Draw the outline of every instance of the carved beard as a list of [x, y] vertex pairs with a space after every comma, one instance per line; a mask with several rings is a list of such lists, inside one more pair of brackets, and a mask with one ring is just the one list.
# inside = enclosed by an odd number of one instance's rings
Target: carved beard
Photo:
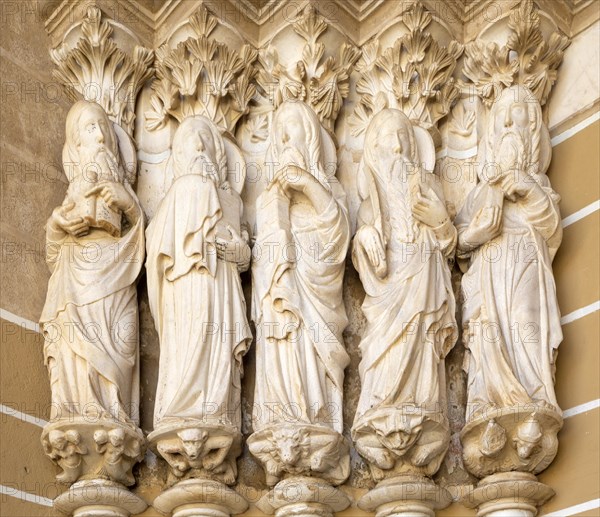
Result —
[[117, 157], [109, 148], [102, 144], [95, 147], [80, 149], [80, 155], [83, 174], [83, 179], [87, 180], [94, 183], [98, 181], [107, 181], [121, 182], [119, 171]]
[[509, 129], [503, 131], [499, 138], [494, 150], [494, 161], [499, 165], [502, 172], [507, 172], [517, 170], [524, 170], [524, 166], [528, 149], [526, 145], [526, 140], [524, 136], [523, 131], [519, 131], [514, 129]]
[[308, 170], [308, 166], [307, 161], [305, 154], [295, 147], [290, 146], [286, 146], [279, 154], [279, 159], [281, 167], [284, 167], [288, 165], [296, 165], [304, 170]]
[[391, 170], [389, 173], [388, 178], [396, 178], [400, 179], [404, 193], [406, 197], [406, 202], [410, 204], [415, 197], [419, 194], [419, 187], [421, 171], [417, 164], [413, 163], [410, 159], [403, 155], [399, 155], [391, 166]]
[[217, 171], [217, 167], [213, 160], [205, 153], [200, 153], [191, 160], [190, 161], [187, 170], [187, 174], [200, 175], [212, 179], [217, 185], [219, 184]]

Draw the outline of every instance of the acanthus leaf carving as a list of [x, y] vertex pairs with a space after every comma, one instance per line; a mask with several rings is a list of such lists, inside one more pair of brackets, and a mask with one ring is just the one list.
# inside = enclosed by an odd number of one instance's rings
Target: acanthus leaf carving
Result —
[[211, 38], [211, 34], [217, 26], [217, 20], [203, 5], [191, 18], [189, 22], [198, 38], [190, 37], [171, 50], [165, 43], [156, 53], [157, 80], [152, 86], [153, 92], [150, 103], [152, 109], [145, 112], [147, 130], [155, 130], [163, 127], [171, 117], [179, 122], [189, 116], [201, 115], [207, 117], [225, 130], [233, 132], [237, 122], [248, 110], [250, 100], [254, 97], [256, 90], [253, 80], [255, 73], [254, 63], [258, 55], [256, 50], [249, 45], [244, 45], [239, 53], [226, 45]]
[[135, 115], [135, 102], [138, 94], [143, 85], [154, 73], [152, 65], [154, 57], [153, 51], [140, 46], [134, 48], [133, 56], [127, 55], [112, 39], [113, 29], [109, 22], [102, 19], [101, 10], [95, 7], [89, 7], [81, 26], [82, 37], [73, 48], [69, 49], [64, 44], [49, 52], [58, 69], [53, 71], [54, 77], [63, 84], [68, 95], [74, 102], [81, 99], [98, 103], [106, 112], [109, 118], [124, 128], [132, 136]]
[[388, 108], [400, 109], [413, 121], [429, 129], [448, 113], [459, 95], [459, 90], [451, 75], [464, 48], [454, 40], [446, 47], [440, 46], [426, 30], [432, 20], [431, 16], [420, 3], [416, 3], [403, 14], [402, 20], [408, 32], [396, 40], [393, 46], [382, 51], [379, 42], [375, 40], [363, 48], [363, 55], [357, 67], [362, 76], [357, 85], [357, 90], [361, 97], [360, 103], [350, 120], [353, 135], [358, 136], [365, 132], [369, 122], [374, 115], [383, 109]]
[[531, 0], [522, 0], [510, 15], [508, 25], [510, 32], [506, 45], [500, 46], [495, 43], [486, 43], [475, 41], [468, 43], [465, 48], [464, 74], [470, 82], [474, 84], [477, 93], [488, 108], [499, 96], [503, 89], [516, 85], [526, 86], [531, 91], [543, 107], [546, 103], [557, 77], [557, 70], [562, 61], [565, 49], [569, 46], [570, 42], [566, 36], [554, 32], [546, 42], [542, 32], [539, 15]]

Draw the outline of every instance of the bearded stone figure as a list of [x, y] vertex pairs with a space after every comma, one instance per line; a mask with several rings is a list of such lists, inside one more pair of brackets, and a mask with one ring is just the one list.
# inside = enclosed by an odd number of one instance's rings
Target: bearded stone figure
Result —
[[[132, 141], [120, 126], [111, 122], [102, 107], [92, 102], [79, 101], [71, 109], [66, 120], [66, 141], [63, 151], [63, 164], [70, 184], [63, 204], [55, 209], [46, 226], [47, 261], [51, 271], [47, 297], [40, 321], [45, 340], [44, 353], [50, 376], [52, 399], [51, 422], [43, 429], [42, 442], [47, 453], [64, 471], [56, 478], [63, 483], [72, 483], [82, 479], [101, 479], [126, 485], [135, 483], [130, 468], [144, 456], [144, 438], [138, 427], [139, 394], [138, 317], [136, 282], [142, 266], [144, 254], [144, 223], [140, 205], [131, 185], [135, 178], [135, 151]], [[120, 454], [107, 454], [107, 448], [98, 446], [100, 436], [118, 437]]]
[[248, 440], [250, 450], [264, 465], [269, 486], [284, 477], [297, 476], [315, 476], [335, 485], [342, 483], [349, 474], [348, 446], [342, 435], [342, 402], [343, 374], [349, 360], [343, 344], [342, 333], [347, 323], [342, 297], [344, 264], [350, 237], [345, 195], [335, 176], [335, 148], [312, 109], [302, 102], [286, 102], [279, 107], [272, 121], [271, 150], [274, 172], [266, 189], [257, 200], [257, 238], [253, 254], [253, 318], [256, 324], [256, 382], [253, 413], [254, 434]]
[[353, 263], [359, 272], [366, 294], [362, 309], [368, 322], [360, 344], [362, 355], [360, 370], [362, 387], [352, 432], [357, 450], [367, 459], [376, 481], [406, 474], [430, 476], [437, 471], [448, 446], [449, 432], [446, 411], [444, 358], [456, 342], [455, 304], [448, 261], [453, 256], [456, 243], [456, 231], [447, 212], [440, 182], [432, 172], [435, 161], [434, 143], [426, 130], [412, 124], [404, 113], [395, 109], [385, 109], [375, 116], [367, 129], [364, 152], [358, 179], [359, 194], [362, 201], [358, 215], [358, 229], [353, 242]]
[[204, 116], [193, 116], [184, 120], [175, 132], [172, 147], [173, 182], [147, 229], [147, 276], [150, 307], [160, 341], [160, 359], [154, 418], [155, 429], [148, 437], [171, 466], [171, 483], [188, 478], [209, 478], [228, 485], [235, 482], [237, 457], [241, 450], [241, 416], [240, 401], [242, 358], [250, 345], [251, 335], [246, 318], [246, 309], [239, 273], [248, 268], [250, 257], [247, 233], [241, 230], [242, 202], [228, 175], [226, 144], [215, 124]]
[[514, 86], [505, 90], [492, 106], [485, 138], [486, 160], [478, 185], [473, 189], [456, 220], [459, 235], [458, 254], [461, 259], [468, 259], [468, 269], [462, 280], [464, 340], [467, 351], [465, 366], [468, 376], [467, 424], [462, 432], [465, 462], [469, 469], [480, 478], [498, 472], [516, 471], [538, 473], [549, 465], [557, 451], [556, 434], [563, 423], [554, 392], [555, 353], [563, 337], [551, 264], [562, 237], [561, 219], [558, 207], [559, 197], [552, 189], [546, 174], [551, 155], [549, 136], [542, 119], [541, 107], [531, 91], [521, 86]]

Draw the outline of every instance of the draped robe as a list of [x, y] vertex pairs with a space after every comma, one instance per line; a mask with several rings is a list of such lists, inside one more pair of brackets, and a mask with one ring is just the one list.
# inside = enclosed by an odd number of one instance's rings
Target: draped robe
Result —
[[[443, 360], [456, 341], [455, 304], [447, 258], [453, 254], [456, 242], [456, 232], [449, 221], [440, 228], [432, 229], [412, 217], [408, 180], [394, 174], [385, 180], [374, 174], [373, 179], [378, 194], [364, 202], [375, 202], [375, 211], [381, 213], [386, 247], [387, 274], [383, 279], [377, 276], [364, 250], [355, 236], [353, 248], [353, 262], [359, 272], [366, 294], [362, 308], [368, 322], [360, 344], [362, 358], [359, 368], [362, 386], [353, 427], [357, 428], [373, 419], [399, 410], [420, 415], [427, 411], [445, 414], [445, 388]], [[425, 177], [431, 188], [441, 197], [441, 188], [434, 180], [433, 174], [427, 173]], [[363, 221], [370, 226], [375, 221]]]
[[250, 345], [251, 335], [246, 316], [246, 307], [236, 262], [225, 261], [217, 257], [215, 243], [216, 225], [223, 216], [216, 187], [212, 180], [199, 174], [189, 173], [176, 177], [147, 230], [147, 258], [146, 265], [150, 308], [160, 340], [160, 363], [154, 415], [155, 429], [186, 419], [198, 420], [208, 424], [223, 424], [239, 428], [242, 358]]
[[141, 208], [131, 187], [125, 182], [125, 187], [135, 201], [135, 221], [122, 237], [113, 237], [102, 229], [92, 228], [86, 236], [76, 237], [61, 232], [55, 234], [48, 229], [46, 258], [51, 271], [46, 301], [40, 320], [45, 339], [44, 350], [45, 360], [49, 369], [52, 395], [51, 419], [78, 417], [109, 418], [124, 423], [137, 423], [139, 416], [138, 312], [136, 282], [143, 263], [144, 251], [144, 224]]
[[471, 252], [465, 252], [461, 256], [470, 260], [469, 268], [462, 281], [462, 288], [465, 300], [463, 308], [463, 321], [466, 348], [465, 369], [468, 374], [468, 411], [474, 415], [478, 410], [499, 407], [542, 405], [560, 412], [554, 391], [554, 363], [556, 351], [562, 339], [560, 316], [551, 264], [562, 237], [561, 219], [558, 207], [559, 196], [550, 188], [546, 175], [541, 175], [530, 193], [514, 202], [504, 199], [501, 192], [495, 195], [494, 187], [485, 182], [479, 183], [470, 194], [456, 221], [459, 233], [463, 233], [482, 207], [495, 197], [501, 199], [497, 204], [502, 208], [502, 229], [499, 235]]
[[254, 430], [259, 431], [269, 426], [284, 423], [300, 423], [322, 425], [341, 433], [343, 428], [342, 413], [343, 373], [350, 360], [343, 345], [342, 333], [347, 323], [342, 297], [342, 287], [345, 259], [349, 241], [349, 225], [345, 199], [338, 183], [332, 180], [333, 189], [330, 201], [323, 213], [317, 213], [312, 204], [292, 202], [288, 214], [274, 214], [272, 208], [286, 203], [275, 189], [267, 189], [257, 200], [257, 211], [259, 232], [255, 246], [252, 274], [253, 282], [253, 316], [256, 326], [256, 380], [253, 415]]

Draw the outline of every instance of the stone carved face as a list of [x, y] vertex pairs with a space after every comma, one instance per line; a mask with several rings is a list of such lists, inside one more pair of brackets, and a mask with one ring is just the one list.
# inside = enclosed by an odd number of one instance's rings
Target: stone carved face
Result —
[[276, 165], [274, 172], [288, 165], [295, 165], [309, 172], [324, 184], [328, 184], [327, 172], [323, 169], [321, 153], [322, 152], [321, 125], [314, 111], [303, 102], [285, 102], [278, 109], [273, 119], [271, 138], [271, 148]]
[[275, 142], [277, 154], [282, 165], [293, 164], [306, 169], [308, 165], [307, 160], [307, 134], [301, 114], [291, 106], [284, 108], [278, 112], [274, 126]]
[[191, 461], [198, 459], [203, 451], [206, 442], [209, 434], [204, 431], [196, 429], [189, 429], [178, 433], [178, 435], [181, 441], [181, 445], [183, 450], [187, 456]]
[[377, 433], [381, 444], [387, 449], [400, 456], [404, 455], [413, 445], [417, 441], [421, 434], [421, 426], [418, 426], [412, 430], [408, 429], [396, 429], [384, 434], [378, 430]]
[[282, 463], [287, 466], [292, 466], [296, 465], [306, 452], [308, 445], [308, 436], [304, 430], [300, 429], [284, 428], [274, 431], [272, 439], [278, 456]]
[[63, 153], [63, 161], [69, 161], [69, 166], [64, 165], [70, 182], [82, 179], [93, 183], [99, 180], [122, 181], [122, 174], [119, 168], [120, 159], [117, 138], [112, 124], [103, 108], [96, 103], [85, 101], [79, 101], [71, 109], [67, 117], [65, 149]]
[[541, 149], [543, 142], [541, 141], [542, 123], [541, 107], [531, 92], [522, 86], [514, 86], [504, 90], [500, 96], [493, 105], [489, 116], [487, 142], [487, 160], [491, 166], [486, 167], [486, 180], [493, 183], [505, 178], [510, 172], [519, 171], [530, 173], [538, 169], [541, 155]]
[[114, 447], [120, 447], [124, 445], [125, 441], [125, 434], [124, 430], [120, 429], [113, 429], [108, 433], [110, 442]]
[[397, 117], [389, 121], [389, 123], [382, 127], [375, 142], [373, 142], [378, 160], [386, 169], [390, 169], [396, 161], [402, 158], [406, 161], [410, 161], [412, 151], [411, 146], [410, 133], [411, 129], [408, 120]]
[[506, 94], [499, 99], [494, 108], [494, 124], [496, 133], [500, 134], [512, 128], [525, 129], [529, 128], [529, 117], [528, 106], [525, 101], [517, 96], [516, 98]]
[[387, 109], [378, 113], [373, 119], [367, 131], [365, 142], [366, 161], [372, 169], [383, 177], [388, 178], [392, 175], [402, 175], [413, 170], [418, 161], [413, 127], [410, 121], [403, 112], [393, 109]]
[[518, 456], [523, 460], [530, 458], [533, 454], [539, 452], [540, 448], [539, 445], [543, 435], [542, 429], [539, 423], [535, 417], [531, 417], [518, 427], [514, 442], [514, 443]]
[[175, 166], [175, 177], [187, 174], [195, 174], [214, 179], [217, 184], [221, 184], [221, 164], [224, 155], [223, 146], [217, 131], [205, 117], [189, 117], [181, 123], [174, 136], [172, 149]]
[[64, 450], [68, 442], [67, 441], [64, 433], [60, 431], [54, 430], [49, 433], [48, 438], [49, 443], [53, 448], [61, 451]]
[[105, 145], [114, 146], [114, 138], [110, 122], [103, 109], [98, 106], [90, 105], [90, 107], [84, 110], [81, 115], [78, 122], [78, 127], [80, 138], [80, 146], [91, 149], [103, 149]]

